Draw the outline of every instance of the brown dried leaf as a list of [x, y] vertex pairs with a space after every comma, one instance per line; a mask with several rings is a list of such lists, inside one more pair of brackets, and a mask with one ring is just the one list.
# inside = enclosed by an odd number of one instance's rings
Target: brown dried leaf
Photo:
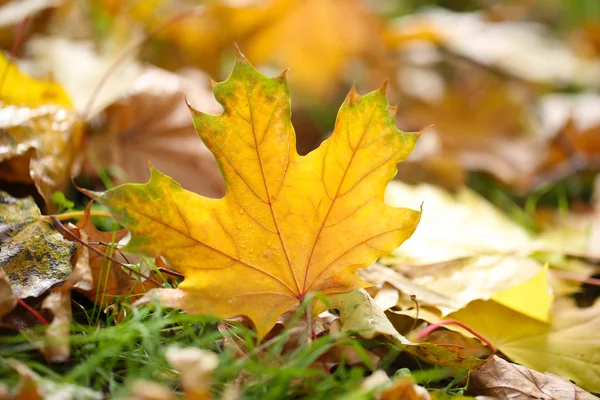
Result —
[[471, 373], [470, 389], [480, 394], [495, 396], [505, 399], [518, 400], [536, 399], [547, 400], [594, 400], [598, 398], [587, 392], [565, 379], [549, 373], [542, 373], [504, 360], [497, 356], [495, 356], [489, 360], [478, 370]]
[[17, 299], [11, 288], [10, 282], [6, 273], [3, 268], [0, 268], [0, 318], [12, 311], [16, 307], [17, 303]]
[[55, 191], [63, 191], [69, 182], [71, 174], [71, 169], [81, 142], [82, 132], [82, 124], [75, 112], [63, 106], [55, 105], [46, 105], [35, 107], [4, 105], [0, 110], [0, 180], [15, 183], [34, 184], [50, 210], [53, 206], [50, 202], [50, 198]]
[[549, 182], [559, 180], [585, 170], [600, 170], [600, 124], [582, 129], [578, 127], [574, 120], [571, 117], [566, 123], [562, 129], [556, 134], [547, 146], [545, 156], [539, 164], [533, 176], [524, 178], [522, 185], [529, 188], [534, 187], [538, 187]]
[[[89, 262], [89, 253], [90, 251], [88, 247], [84, 245], [79, 245], [74, 256], [73, 260], [75, 264], [71, 274], [67, 280], [61, 287], [61, 289], [65, 290], [73, 288], [77, 288], [86, 291], [93, 290], [93, 277]], [[88, 244], [88, 235], [70, 223], [67, 227], [72, 233], [80, 238], [83, 243]], [[67, 235], [66, 239], [70, 239]]]
[[118, 166], [125, 175], [116, 176], [117, 182], [122, 183], [126, 181], [146, 182], [149, 178], [148, 162], [175, 179], [185, 188], [194, 192], [212, 197], [220, 197], [225, 193], [224, 182], [213, 156], [195, 132], [186, 101], [210, 113], [219, 113], [221, 108], [215, 101], [209, 88], [203, 86], [204, 82], [209, 83], [209, 78], [199, 71], [193, 70], [187, 72], [188, 76], [178, 75], [153, 67], [147, 67], [134, 82], [131, 93], [107, 108], [105, 114], [107, 125], [98, 133], [90, 137], [89, 147], [91, 154], [97, 158], [103, 166]]
[[[419, 177], [424, 181], [450, 186], [446, 181], [450, 180], [455, 188], [461, 186], [466, 178], [465, 170], [472, 170], [488, 172], [503, 181], [510, 184], [516, 183], [525, 175], [532, 174], [538, 161], [543, 156], [540, 140], [532, 136], [531, 119], [528, 114], [528, 100], [517, 88], [479, 68], [457, 65], [455, 74], [461, 78], [447, 83], [443, 89], [441, 97], [436, 99], [418, 99], [403, 95], [403, 103], [399, 104], [399, 118], [404, 126], [415, 127], [432, 126], [427, 134], [436, 135], [435, 143], [422, 142], [417, 145], [414, 156], [406, 161], [420, 164]], [[406, 164], [398, 177], [417, 183], [412, 177], [415, 171]]]
[[45, 336], [45, 344], [41, 351], [49, 362], [64, 362], [69, 358], [70, 352], [70, 324], [72, 316], [70, 291], [57, 291], [52, 292], [42, 303], [42, 309], [49, 311], [53, 315], [53, 319], [46, 329]]

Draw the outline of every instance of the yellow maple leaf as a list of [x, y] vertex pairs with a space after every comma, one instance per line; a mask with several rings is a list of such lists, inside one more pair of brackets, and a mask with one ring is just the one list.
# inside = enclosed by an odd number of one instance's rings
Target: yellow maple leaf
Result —
[[127, 184], [102, 193], [88, 192], [90, 196], [107, 206], [118, 220], [133, 233], [127, 250], [154, 256], [163, 256], [186, 277], [180, 287], [187, 297], [181, 300], [181, 307], [192, 312], [227, 317], [246, 315], [253, 321], [260, 336], [268, 332], [280, 315], [297, 307], [309, 291], [319, 291], [325, 294], [345, 292], [367, 286], [356, 274], [356, 269], [365, 267], [398, 246], [412, 234], [420, 218], [420, 211], [388, 207], [383, 200], [386, 184], [396, 174], [396, 164], [406, 158], [415, 145], [418, 134], [401, 132], [395, 126], [395, 108], [388, 106], [384, 87], [363, 97], [352, 89], [341, 107], [332, 136], [307, 156], [298, 156], [295, 147], [295, 134], [292, 126], [288, 88], [284, 74], [272, 79], [258, 73], [240, 53], [230, 78], [213, 86], [214, 95], [224, 108], [222, 115], [211, 115], [192, 110], [196, 130], [218, 161], [226, 182], [227, 194], [221, 199], [211, 199], [183, 190], [178, 183], [154, 169], [147, 184]]

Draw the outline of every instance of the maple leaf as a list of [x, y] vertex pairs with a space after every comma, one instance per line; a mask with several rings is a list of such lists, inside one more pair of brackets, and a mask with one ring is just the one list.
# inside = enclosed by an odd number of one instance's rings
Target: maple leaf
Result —
[[280, 315], [294, 308], [313, 290], [326, 294], [345, 292], [367, 286], [356, 274], [356, 269], [365, 267], [398, 246], [413, 233], [421, 212], [387, 206], [383, 200], [385, 187], [396, 171], [396, 164], [408, 156], [419, 135], [399, 131], [395, 126], [395, 108], [388, 106], [384, 87], [363, 97], [352, 89], [340, 109], [332, 136], [307, 156], [298, 156], [295, 147], [295, 136], [290, 120], [290, 103], [285, 74], [270, 79], [258, 73], [240, 53], [231, 75], [225, 82], [213, 84], [215, 97], [225, 109], [221, 115], [208, 115], [192, 109], [194, 124], [199, 134], [218, 161], [226, 182], [227, 193], [221, 200], [209, 199], [184, 190], [178, 183], [153, 168], [148, 184], [126, 184], [102, 193], [85, 192], [109, 208], [111, 212], [133, 234], [126, 250], [165, 258], [186, 277], [180, 288], [186, 295], [180, 306], [191, 312], [227, 317], [246, 315], [253, 321], [260, 337], [267, 333]]

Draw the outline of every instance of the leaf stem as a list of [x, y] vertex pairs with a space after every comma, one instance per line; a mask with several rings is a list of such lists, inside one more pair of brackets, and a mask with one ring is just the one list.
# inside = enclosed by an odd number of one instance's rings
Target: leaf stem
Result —
[[587, 277], [583, 277], [571, 272], [559, 270], [552, 270], [553, 274], [562, 279], [578, 282], [590, 285], [596, 286], [600, 286], [600, 279], [596, 278]]
[[19, 298], [17, 298], [18, 303], [24, 308], [28, 311], [43, 325], [49, 325], [48, 321], [44, 318], [42, 314], [37, 311], [27, 304], [26, 302]]
[[201, 6], [197, 6], [190, 9], [179, 13], [172, 16], [155, 27], [124, 51], [110, 67], [106, 71], [96, 85], [82, 112], [79, 114], [84, 121], [89, 115], [93, 105], [97, 98], [100, 91], [108, 79], [121, 64], [125, 61], [137, 50], [144, 44], [162, 30], [176, 23], [191, 17], [199, 15], [205, 12], [205, 7]]
[[128, 271], [155, 284], [159, 287], [162, 285], [151, 277], [147, 276], [136, 270], [132, 268], [128, 265], [118, 260], [113, 257], [108, 255], [95, 247], [90, 245], [78, 237], [74, 234], [61, 223], [55, 215], [49, 216], [56, 229], [65, 235], [69, 236], [70, 240], [75, 241], [95, 252], [107, 259], [116, 263], [120, 265]]
[[[73, 219], [78, 219], [83, 217], [86, 211], [72, 211], [74, 212], [69, 212], [61, 214], [52, 215], [50, 216], [47, 215], [41, 216], [49, 222], [51, 222], [55, 216], [56, 220], [63, 221]], [[90, 216], [101, 217], [107, 217], [112, 218], [112, 214], [107, 211], [90, 211]]]
[[493, 345], [488, 339], [465, 324], [457, 320], [445, 320], [434, 324], [430, 325], [420, 332], [418, 336], [419, 340], [423, 340], [433, 332], [439, 328], [445, 325], [457, 325], [465, 329], [487, 345], [487, 346], [493, 355], [497, 351]]

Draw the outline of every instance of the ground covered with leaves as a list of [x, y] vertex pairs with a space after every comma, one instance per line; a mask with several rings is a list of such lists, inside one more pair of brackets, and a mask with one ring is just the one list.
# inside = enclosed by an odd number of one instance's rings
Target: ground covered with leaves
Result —
[[410, 2], [345, 0], [191, 1], [18, 1], [0, 3], [0, 158], [0, 399], [326, 399], [595, 399], [600, 391], [600, 220], [600, 39], [600, 11], [593, 0], [508, 2], [499, 6], [477, 1]]

